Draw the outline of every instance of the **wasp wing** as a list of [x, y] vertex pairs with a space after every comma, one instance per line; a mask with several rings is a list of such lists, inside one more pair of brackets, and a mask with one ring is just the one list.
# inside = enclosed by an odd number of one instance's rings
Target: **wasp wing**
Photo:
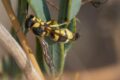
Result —
[[44, 59], [50, 69], [50, 71], [53, 71], [54, 67], [54, 65], [51, 57], [49, 53], [49, 50], [48, 45], [44, 39], [39, 37], [40, 43], [42, 48], [43, 54]]

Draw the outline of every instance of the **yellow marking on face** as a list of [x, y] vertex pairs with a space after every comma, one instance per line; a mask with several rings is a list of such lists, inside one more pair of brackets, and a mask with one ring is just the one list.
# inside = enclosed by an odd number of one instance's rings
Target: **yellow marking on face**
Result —
[[40, 25], [40, 23], [36, 23], [31, 27], [38, 28]]

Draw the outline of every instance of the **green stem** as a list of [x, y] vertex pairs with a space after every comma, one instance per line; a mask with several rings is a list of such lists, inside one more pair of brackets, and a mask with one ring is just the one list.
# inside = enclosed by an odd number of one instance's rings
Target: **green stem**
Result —
[[[4, 70], [9, 74], [12, 76], [18, 75], [19, 72], [21, 75], [21, 71], [16, 63], [13, 59], [12, 56], [8, 56], [7, 63], [5, 59], [3, 62]], [[26, 0], [19, 0], [18, 3], [18, 14], [17, 19], [18, 17], [19, 21], [21, 24], [21, 26], [24, 21], [22, 20], [26, 18], [22, 16], [24, 16], [25, 15], [20, 13], [25, 12], [26, 8], [24, 5], [26, 4]], [[14, 29], [13, 30], [13, 26], [11, 29], [11, 33], [14, 38], [15, 38], [18, 43], [19, 43], [19, 40]], [[11, 1], [9, 0], [7, 1], [10, 6], [11, 6]], [[23, 19], [20, 19], [21, 18]]]
[[27, 13], [28, 7], [28, 5], [27, 0], [18, 0], [18, 11], [17, 16], [19, 21], [22, 26], [25, 21]]
[[59, 71], [59, 75], [61, 75], [63, 73], [65, 60], [64, 53], [65, 53], [64, 48], [64, 43], [61, 43], [60, 46], [60, 52], [61, 50], [60, 55], [60, 64]]
[[[71, 5], [71, 1], [69, 0], [61, 0], [60, 3], [60, 10], [59, 11], [58, 22], [62, 23], [61, 22], [69, 21], [70, 12], [69, 14], [70, 10], [69, 10]], [[60, 49], [60, 57], [59, 55], [60, 61], [59, 72], [59, 76], [63, 73], [65, 60], [65, 48], [64, 43], [60, 43], [59, 45]], [[66, 26], [62, 26], [62, 27], [66, 27], [69, 25], [64, 25]]]
[[67, 12], [67, 21], [71, 20], [70, 19], [70, 12], [72, 1], [70, 0], [68, 1]]

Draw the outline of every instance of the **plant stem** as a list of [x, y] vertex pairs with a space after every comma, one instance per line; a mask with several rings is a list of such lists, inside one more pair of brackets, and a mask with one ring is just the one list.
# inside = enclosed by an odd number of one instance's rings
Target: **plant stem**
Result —
[[27, 55], [31, 61], [32, 64], [35, 68], [39, 75], [42, 79], [43, 80], [45, 80], [45, 78], [44, 78], [42, 73], [38, 65], [33, 53], [31, 49], [28, 44], [27, 40], [25, 36], [21, 30], [21, 27], [18, 20], [17, 19], [12, 9], [10, 3], [9, 5], [9, 0], [2, 0], [4, 6], [10, 19], [14, 29], [17, 33], [17, 35], [21, 44]]
[[[69, 15], [68, 11], [68, 7], [69, 3], [68, 0], [63, 1], [65, 0], [61, 0], [60, 3], [59, 14], [58, 18], [58, 22], [61, 22], [68, 21], [68, 17]], [[60, 57], [59, 55], [60, 60], [59, 73], [58, 71], [59, 74], [59, 78], [63, 72], [64, 68], [65, 58], [65, 52], [64, 43], [60, 43], [59, 45], [60, 49], [61, 53], [60, 51]], [[67, 27], [65, 26], [67, 25], [63, 26], [61, 27]], [[63, 2], [64, 2], [64, 3], [63, 4]]]
[[[35, 71], [35, 67], [31, 64], [31, 62], [28, 57], [27, 57], [25, 53], [21, 47], [15, 40], [11, 35], [5, 28], [1, 23], [0, 26], [0, 44], [8, 51], [9, 55], [13, 57], [16, 62], [27, 78], [29, 80], [44, 80], [43, 77], [41, 77], [38, 73], [36, 69]], [[8, 43], [9, 41], [9, 45]]]
[[60, 58], [61, 58], [59, 71], [59, 75], [62, 75], [64, 68], [65, 59], [64, 54], [65, 53], [64, 48], [64, 43], [59, 44], [60, 46], [60, 52], [61, 50], [60, 54]]

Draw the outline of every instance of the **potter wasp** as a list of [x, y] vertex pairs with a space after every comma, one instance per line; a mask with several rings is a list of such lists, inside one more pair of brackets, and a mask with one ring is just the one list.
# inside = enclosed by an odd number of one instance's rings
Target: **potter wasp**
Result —
[[60, 28], [60, 26], [66, 25], [70, 23], [66, 22], [59, 24], [54, 20], [46, 21], [48, 22], [43, 21], [40, 19], [32, 15], [28, 16], [30, 17], [27, 17], [25, 24], [25, 28], [31, 30], [39, 39], [43, 49], [43, 53], [44, 53], [43, 55], [46, 62], [48, 66], [52, 69], [53, 65], [54, 67], [53, 62], [51, 58], [48, 54], [49, 53], [47, 41], [46, 43], [45, 39], [46, 37], [50, 37], [51, 40], [55, 42], [59, 42], [68, 43], [68, 42], [76, 40], [79, 36], [79, 35], [78, 33], [74, 33], [68, 29], [66, 28]]

